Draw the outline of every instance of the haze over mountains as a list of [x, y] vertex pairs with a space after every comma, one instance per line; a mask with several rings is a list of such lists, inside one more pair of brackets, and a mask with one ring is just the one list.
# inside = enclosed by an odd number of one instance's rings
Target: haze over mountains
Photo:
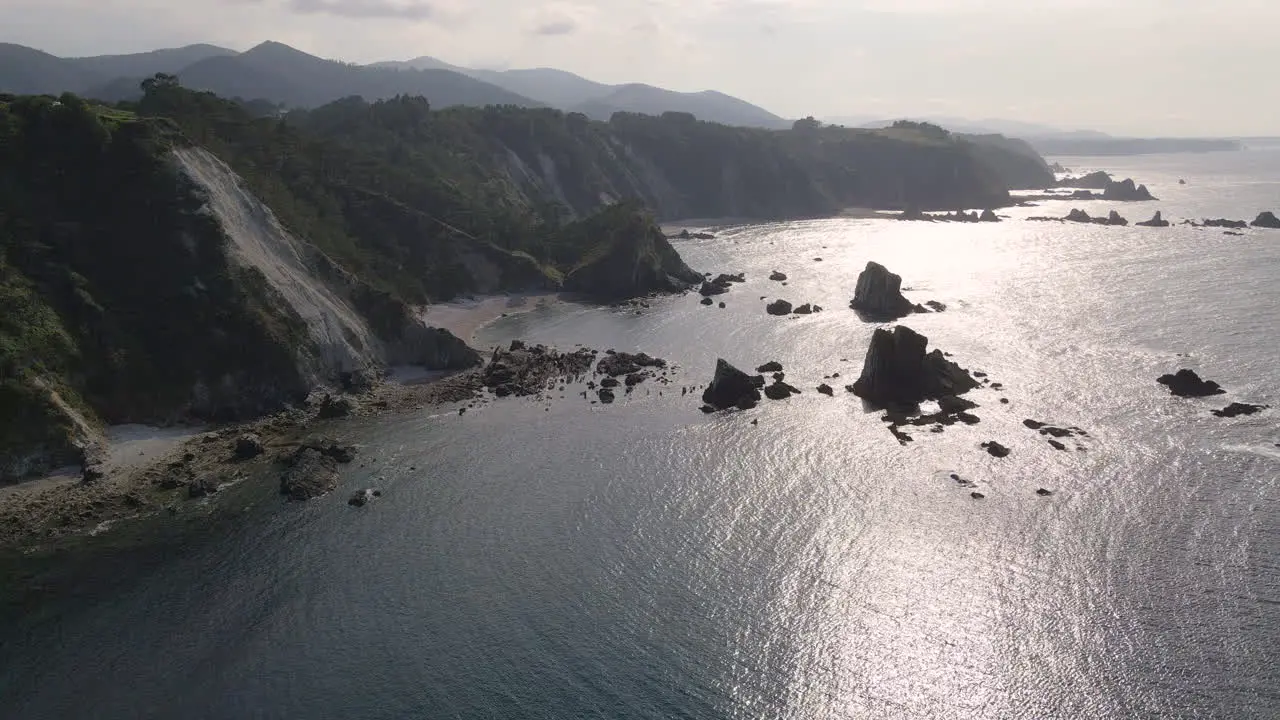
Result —
[[401, 94], [426, 96], [435, 107], [458, 105], [494, 105], [549, 106], [583, 113], [595, 119], [607, 119], [616, 111], [657, 114], [669, 111], [689, 112], [703, 120], [731, 125], [772, 128], [787, 128], [791, 122], [747, 102], [715, 91], [683, 93], [641, 84], [605, 85], [568, 72], [547, 68], [499, 71], [462, 68], [428, 57], [363, 66], [322, 59], [277, 42], [265, 42], [243, 53], [204, 44], [137, 54], [63, 59], [35, 49], [10, 44], [0, 45], [0, 92], [56, 94], [67, 91], [110, 102], [135, 97], [141, 80], [158, 73], [178, 74], [184, 86], [248, 100], [263, 99], [288, 107], [314, 107], [356, 94], [372, 101]]
[[[207, 43], [135, 54], [63, 58], [24, 46], [0, 43], [0, 91], [21, 94], [56, 94], [67, 91], [107, 102], [137, 98], [140, 81], [157, 73], [177, 74], [184, 86], [242, 100], [263, 100], [287, 108], [312, 108], [353, 95], [375, 100], [401, 95], [422, 95], [435, 107], [500, 105], [547, 106], [605, 121], [617, 111], [656, 115], [671, 111], [690, 113], [699, 119], [734, 126], [780, 129], [790, 127], [792, 121], [738, 98], [714, 91], [679, 92], [639, 83], [613, 85], [596, 82], [567, 71], [550, 68], [495, 70], [456, 66], [430, 56], [360, 65], [324, 59], [271, 40], [242, 53]], [[1239, 149], [1239, 143], [1230, 140], [1117, 138], [1097, 131], [1061, 129], [1042, 124], [994, 119], [973, 120], [947, 116], [906, 116], [910, 119], [934, 123], [959, 133], [975, 135], [999, 134], [1025, 139], [1042, 155], [1106, 155]], [[865, 128], [887, 127], [894, 119], [870, 116], [826, 117], [828, 123]]]

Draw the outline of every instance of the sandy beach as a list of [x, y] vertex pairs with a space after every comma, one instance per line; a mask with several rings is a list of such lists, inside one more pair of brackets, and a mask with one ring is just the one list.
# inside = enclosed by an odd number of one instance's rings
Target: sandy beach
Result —
[[560, 293], [545, 292], [486, 296], [435, 304], [423, 309], [420, 316], [427, 325], [447, 330], [473, 346], [476, 332], [485, 325], [504, 316], [536, 309], [560, 301]]

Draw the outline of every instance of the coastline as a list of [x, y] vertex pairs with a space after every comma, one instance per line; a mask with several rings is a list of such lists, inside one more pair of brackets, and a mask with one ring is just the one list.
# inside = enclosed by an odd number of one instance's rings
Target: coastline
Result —
[[[388, 368], [388, 377], [367, 392], [351, 396], [355, 406], [348, 418], [320, 419], [318, 409], [323, 393], [314, 393], [307, 407], [285, 410], [269, 416], [213, 428], [201, 427], [159, 428], [134, 424], [109, 428], [104, 477], [92, 484], [81, 483], [79, 467], [64, 468], [47, 475], [0, 486], [0, 551], [33, 552], [46, 544], [108, 532], [114, 523], [153, 515], [182, 513], [184, 507], [204, 501], [205, 495], [190, 491], [191, 485], [225, 488], [249, 479], [273, 477], [281, 459], [307, 437], [340, 437], [345, 419], [419, 410], [428, 407], [467, 403], [472, 407], [484, 402], [479, 369], [437, 373], [416, 368]], [[475, 297], [426, 307], [418, 314], [425, 324], [447, 330], [474, 347], [474, 337], [481, 328], [507, 315], [535, 310], [563, 300], [560, 292], [544, 292]], [[234, 461], [234, 441], [246, 432], [259, 436], [266, 452], [250, 461]]]
[[486, 295], [430, 305], [419, 311], [419, 317], [426, 325], [446, 330], [474, 347], [475, 334], [485, 326], [503, 317], [534, 310], [564, 301], [562, 292], [529, 292], [498, 295]]

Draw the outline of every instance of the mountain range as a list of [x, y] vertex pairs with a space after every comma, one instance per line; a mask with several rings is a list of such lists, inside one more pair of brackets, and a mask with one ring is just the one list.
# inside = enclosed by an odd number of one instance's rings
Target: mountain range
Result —
[[267, 41], [244, 52], [203, 44], [136, 54], [63, 58], [20, 45], [0, 44], [0, 92], [20, 94], [58, 94], [68, 92], [110, 102], [138, 97], [140, 81], [157, 73], [176, 74], [185, 87], [248, 100], [263, 100], [290, 108], [312, 108], [352, 95], [375, 101], [399, 95], [422, 95], [438, 108], [457, 105], [517, 105], [527, 107], [547, 106], [604, 120], [619, 111], [656, 115], [671, 111], [690, 113], [703, 120], [744, 127], [787, 128], [791, 122], [745, 101], [716, 91], [682, 93], [642, 84], [606, 85], [568, 72], [546, 68], [498, 71], [458, 67], [427, 56], [405, 61], [357, 65], [320, 58], [280, 43]]

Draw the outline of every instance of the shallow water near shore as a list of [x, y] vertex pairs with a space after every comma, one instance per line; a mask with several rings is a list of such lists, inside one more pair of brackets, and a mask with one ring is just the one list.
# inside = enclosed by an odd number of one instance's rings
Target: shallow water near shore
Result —
[[[728, 228], [714, 240], [677, 242], [684, 259], [700, 270], [746, 273], [748, 281], [704, 308], [695, 295], [657, 299], [642, 312], [560, 303], [501, 319], [479, 330], [475, 345], [486, 348], [512, 339], [650, 352], [678, 365], [674, 386], [648, 381], [611, 406], [593, 405], [572, 385], [550, 402], [508, 399], [462, 416], [448, 408], [351, 423], [344, 436], [365, 446], [336, 494], [304, 504], [282, 504], [267, 481], [235, 488], [215, 522], [174, 527], [86, 568], [80, 581], [30, 607], [0, 605], [0, 717], [613, 718], [986, 718], [1277, 717], [1280, 703], [1280, 411], [1222, 420], [1208, 412], [1234, 400], [1280, 406], [1280, 231], [1251, 230], [1239, 237], [1184, 227], [1151, 229], [1008, 222], [992, 226], [841, 219]], [[980, 425], [910, 430], [915, 441], [903, 447], [843, 386], [856, 378], [872, 329], [846, 308], [857, 273], [872, 258], [904, 276], [912, 301], [940, 300], [949, 310], [903, 320], [965, 367], [986, 372], [1005, 389], [974, 391]], [[1015, 217], [1117, 209], [1130, 220], [1253, 216], [1280, 208], [1280, 152], [1106, 159], [1162, 199], [1154, 204], [1054, 203], [1005, 211]], [[803, 395], [745, 412], [704, 416], [680, 386], [707, 383], [717, 356], [746, 367], [777, 359]], [[1173, 399], [1154, 378], [1187, 366], [1227, 387], [1228, 396], [1201, 400]], [[1029, 418], [1089, 431], [1060, 452], [1021, 423]], [[823, 305], [823, 313], [792, 319], [767, 316], [761, 296]], [[385, 496], [364, 508], [347, 507], [347, 494], [377, 486]], [[979, 448], [990, 439], [1013, 449], [999, 460]], [[812, 390], [836, 372], [834, 399]], [[775, 269], [789, 275], [787, 286], [765, 279]]]

